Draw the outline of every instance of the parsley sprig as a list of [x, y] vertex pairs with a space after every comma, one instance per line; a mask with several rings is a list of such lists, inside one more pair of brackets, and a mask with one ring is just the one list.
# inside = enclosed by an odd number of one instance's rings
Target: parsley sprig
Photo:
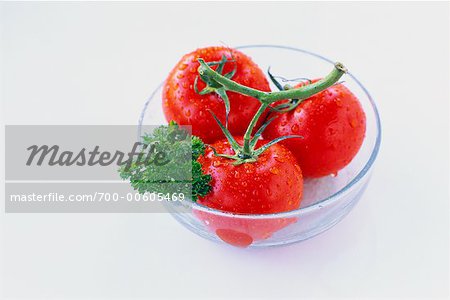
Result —
[[[140, 193], [183, 193], [194, 201], [197, 201], [199, 197], [205, 196], [211, 189], [210, 181], [212, 179], [211, 175], [204, 173], [199, 162], [197, 160], [200, 155], [204, 154], [205, 150], [205, 145], [199, 138], [188, 133], [188, 131], [174, 122], [170, 122], [169, 124], [155, 128], [151, 134], [147, 134], [142, 137], [142, 156], [134, 158], [131, 164], [127, 166], [122, 166], [119, 171], [121, 178], [130, 181], [132, 187]], [[166, 164], [155, 164], [148, 160], [143, 159], [148, 153], [150, 148], [153, 155], [165, 156]]]

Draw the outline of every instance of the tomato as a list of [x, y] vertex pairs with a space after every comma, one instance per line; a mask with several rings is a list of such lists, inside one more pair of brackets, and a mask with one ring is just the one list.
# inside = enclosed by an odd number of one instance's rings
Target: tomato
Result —
[[[166, 119], [184, 125], [191, 125], [193, 134], [199, 137], [207, 144], [223, 138], [220, 128], [209, 112], [210, 109], [224, 124], [226, 112], [223, 100], [214, 92], [205, 95], [201, 95], [195, 91], [195, 81], [198, 76], [198, 58], [202, 58], [207, 62], [220, 61], [224, 55], [228, 60], [232, 59], [236, 62], [226, 62], [223, 69], [223, 74], [230, 72], [236, 67], [236, 72], [231, 79], [241, 84], [263, 91], [270, 91], [269, 84], [262, 70], [245, 54], [237, 50], [224, 47], [209, 47], [196, 50], [183, 56], [170, 73], [163, 86], [163, 108]], [[231, 109], [228, 120], [228, 128], [233, 135], [243, 135], [247, 127], [260, 105], [258, 99], [228, 91], [227, 93]], [[199, 92], [207, 85], [198, 77], [197, 85]], [[212, 66], [214, 70], [218, 66]]]
[[284, 228], [293, 223], [297, 222], [298, 217], [278, 217], [258, 219], [252, 219], [248, 217], [239, 218], [234, 215], [229, 216], [216, 214], [198, 210], [194, 210], [193, 213], [209, 230], [213, 232], [223, 241], [233, 246], [245, 248], [257, 241], [264, 240], [270, 238], [272, 234]]
[[[265, 214], [289, 211], [299, 208], [303, 187], [302, 171], [291, 152], [279, 143], [270, 147], [258, 157], [256, 162], [233, 165], [234, 160], [214, 155], [212, 148], [207, 149], [204, 155], [200, 156], [198, 160], [202, 166], [204, 173], [212, 175], [211, 183], [212, 191], [205, 196], [199, 199], [199, 203], [218, 210], [235, 213], [246, 214]], [[218, 153], [232, 155], [234, 152], [227, 140], [221, 140], [212, 145]], [[266, 141], [260, 140], [256, 146], [264, 145]], [[236, 139], [238, 142], [243, 139]]]
[[[212, 148], [207, 149], [204, 155], [198, 158], [204, 172], [212, 176], [212, 191], [199, 199], [198, 203], [217, 210], [239, 214], [266, 214], [284, 212], [299, 209], [303, 190], [303, 181], [302, 172], [295, 158], [288, 149], [278, 143], [271, 146], [259, 156], [255, 162], [249, 162], [238, 165], [233, 165], [234, 160], [214, 155]], [[295, 218], [252, 219], [242, 218], [232, 218], [201, 211], [195, 211], [197, 216], [224, 241], [236, 246], [246, 246], [257, 240], [269, 238], [273, 233], [294, 222]], [[212, 145], [218, 153], [233, 155], [234, 151], [226, 140], [221, 140]], [[267, 141], [260, 140], [257, 146], [264, 145]], [[239, 142], [243, 139], [235, 139]]]
[[281, 114], [268, 126], [263, 134], [265, 139], [272, 139], [286, 135], [301, 135], [304, 139], [288, 139], [281, 142], [295, 155], [305, 177], [318, 177], [335, 174], [351, 162], [363, 143], [366, 127], [366, 118], [360, 102], [352, 92], [342, 84], [337, 84], [303, 101], [293, 110]]

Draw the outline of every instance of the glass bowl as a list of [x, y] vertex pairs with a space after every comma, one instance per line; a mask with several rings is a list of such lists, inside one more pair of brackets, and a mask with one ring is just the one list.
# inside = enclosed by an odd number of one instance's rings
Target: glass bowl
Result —
[[[304, 186], [304, 193], [300, 208], [296, 210], [282, 213], [257, 215], [233, 214], [212, 209], [191, 201], [175, 202], [165, 202], [166, 208], [178, 222], [196, 234], [210, 240], [240, 247], [263, 247], [285, 245], [302, 241], [322, 233], [336, 224], [345, 217], [361, 198], [370, 180], [370, 174], [380, 146], [381, 134], [380, 120], [375, 103], [366, 89], [355, 76], [348, 72], [341, 80], [359, 98], [366, 115], [366, 134], [362, 147], [351, 163], [335, 175], [314, 179], [305, 179]], [[334, 61], [311, 52], [291, 47], [271, 45], [254, 45], [250, 46], [235, 47], [251, 57], [263, 70], [267, 70], [270, 65], [273, 74], [282, 74], [284, 78], [296, 78], [300, 77], [315, 78], [322, 77], [332, 69]], [[162, 110], [161, 84], [147, 100], [139, 120], [139, 132], [143, 125], [158, 125], [167, 123]], [[347, 62], [346, 66], [351, 69], [351, 62]]]

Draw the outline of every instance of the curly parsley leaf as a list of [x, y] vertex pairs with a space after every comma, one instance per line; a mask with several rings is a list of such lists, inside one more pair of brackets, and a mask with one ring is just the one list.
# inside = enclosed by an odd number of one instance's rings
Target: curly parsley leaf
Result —
[[[169, 125], [159, 127], [154, 129], [153, 132], [142, 137], [141, 158], [138, 156], [133, 158], [132, 164], [124, 165], [119, 170], [121, 178], [125, 180], [129, 180], [132, 187], [140, 193], [150, 192], [151, 193], [183, 193], [194, 201], [197, 201], [199, 197], [205, 196], [211, 189], [210, 182], [212, 178], [210, 174], [204, 174], [200, 164], [197, 160], [200, 155], [204, 154], [205, 150], [205, 146], [201, 139], [188, 133], [186, 129], [181, 127], [174, 122], [170, 122]], [[160, 158], [165, 164], [157, 163], [156, 158]]]

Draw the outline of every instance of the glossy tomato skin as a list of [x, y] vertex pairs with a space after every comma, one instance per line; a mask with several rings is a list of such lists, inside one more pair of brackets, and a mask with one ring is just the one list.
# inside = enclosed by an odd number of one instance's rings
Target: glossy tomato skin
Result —
[[366, 118], [360, 102], [354, 94], [342, 84], [333, 86], [322, 92], [311, 97], [304, 101], [294, 110], [280, 115], [268, 126], [263, 134], [265, 138], [269, 140], [284, 135], [301, 135], [304, 139], [288, 139], [282, 142], [296, 157], [301, 167], [304, 177], [320, 177], [336, 173], [350, 163], [360, 148], [364, 139], [366, 127]]
[[[163, 101], [163, 110], [167, 121], [173, 120], [179, 124], [186, 125], [192, 125], [193, 134], [200, 137], [205, 143], [211, 143], [224, 137], [218, 125], [208, 110], [212, 110], [225, 125], [225, 107], [221, 98], [215, 93], [200, 95], [194, 91], [194, 82], [198, 74], [198, 58], [203, 58], [206, 62], [221, 61], [223, 54], [229, 59], [233, 59], [237, 62], [227, 62], [224, 67], [223, 74], [230, 72], [237, 66], [236, 74], [231, 79], [237, 82], [262, 91], [270, 91], [269, 84], [263, 72], [250, 58], [240, 51], [224, 47], [209, 47], [196, 50], [183, 56], [170, 73], [164, 84], [162, 97]], [[243, 135], [254, 114], [258, 110], [260, 103], [257, 99], [232, 92], [227, 92], [231, 108], [228, 127], [231, 133], [235, 135]], [[198, 90], [200, 91], [206, 86], [202, 80], [198, 78]]]
[[[234, 160], [216, 156], [210, 148], [197, 160], [201, 163], [204, 173], [212, 175], [212, 191], [197, 201], [201, 204], [219, 210], [233, 213], [248, 214], [264, 214], [284, 212], [299, 208], [303, 190], [303, 181], [302, 172], [292, 153], [286, 147], [276, 143], [260, 155], [256, 162], [233, 165]], [[212, 145], [218, 153], [229, 154], [234, 154], [227, 140], [222, 140]], [[267, 142], [261, 140], [257, 147]]]
[[[292, 154], [284, 146], [276, 144], [270, 148], [259, 157], [257, 162], [233, 166], [232, 160], [215, 156], [211, 149], [207, 150], [204, 156], [200, 156], [199, 160], [205, 173], [211, 174], [213, 179], [211, 183], [213, 190], [206, 196], [198, 200], [198, 203], [217, 210], [239, 214], [264, 214], [284, 212], [299, 208], [303, 190], [303, 180], [301, 170]], [[297, 221], [296, 217], [282, 218], [278, 217], [261, 219], [239, 218], [221, 215], [198, 210], [194, 210], [194, 214], [212, 231], [221, 239], [227, 243], [239, 247], [246, 247], [259, 240], [267, 239], [275, 232]], [[219, 153], [234, 154], [227, 141], [222, 140], [213, 145]], [[259, 143], [264, 144], [265, 140]]]

